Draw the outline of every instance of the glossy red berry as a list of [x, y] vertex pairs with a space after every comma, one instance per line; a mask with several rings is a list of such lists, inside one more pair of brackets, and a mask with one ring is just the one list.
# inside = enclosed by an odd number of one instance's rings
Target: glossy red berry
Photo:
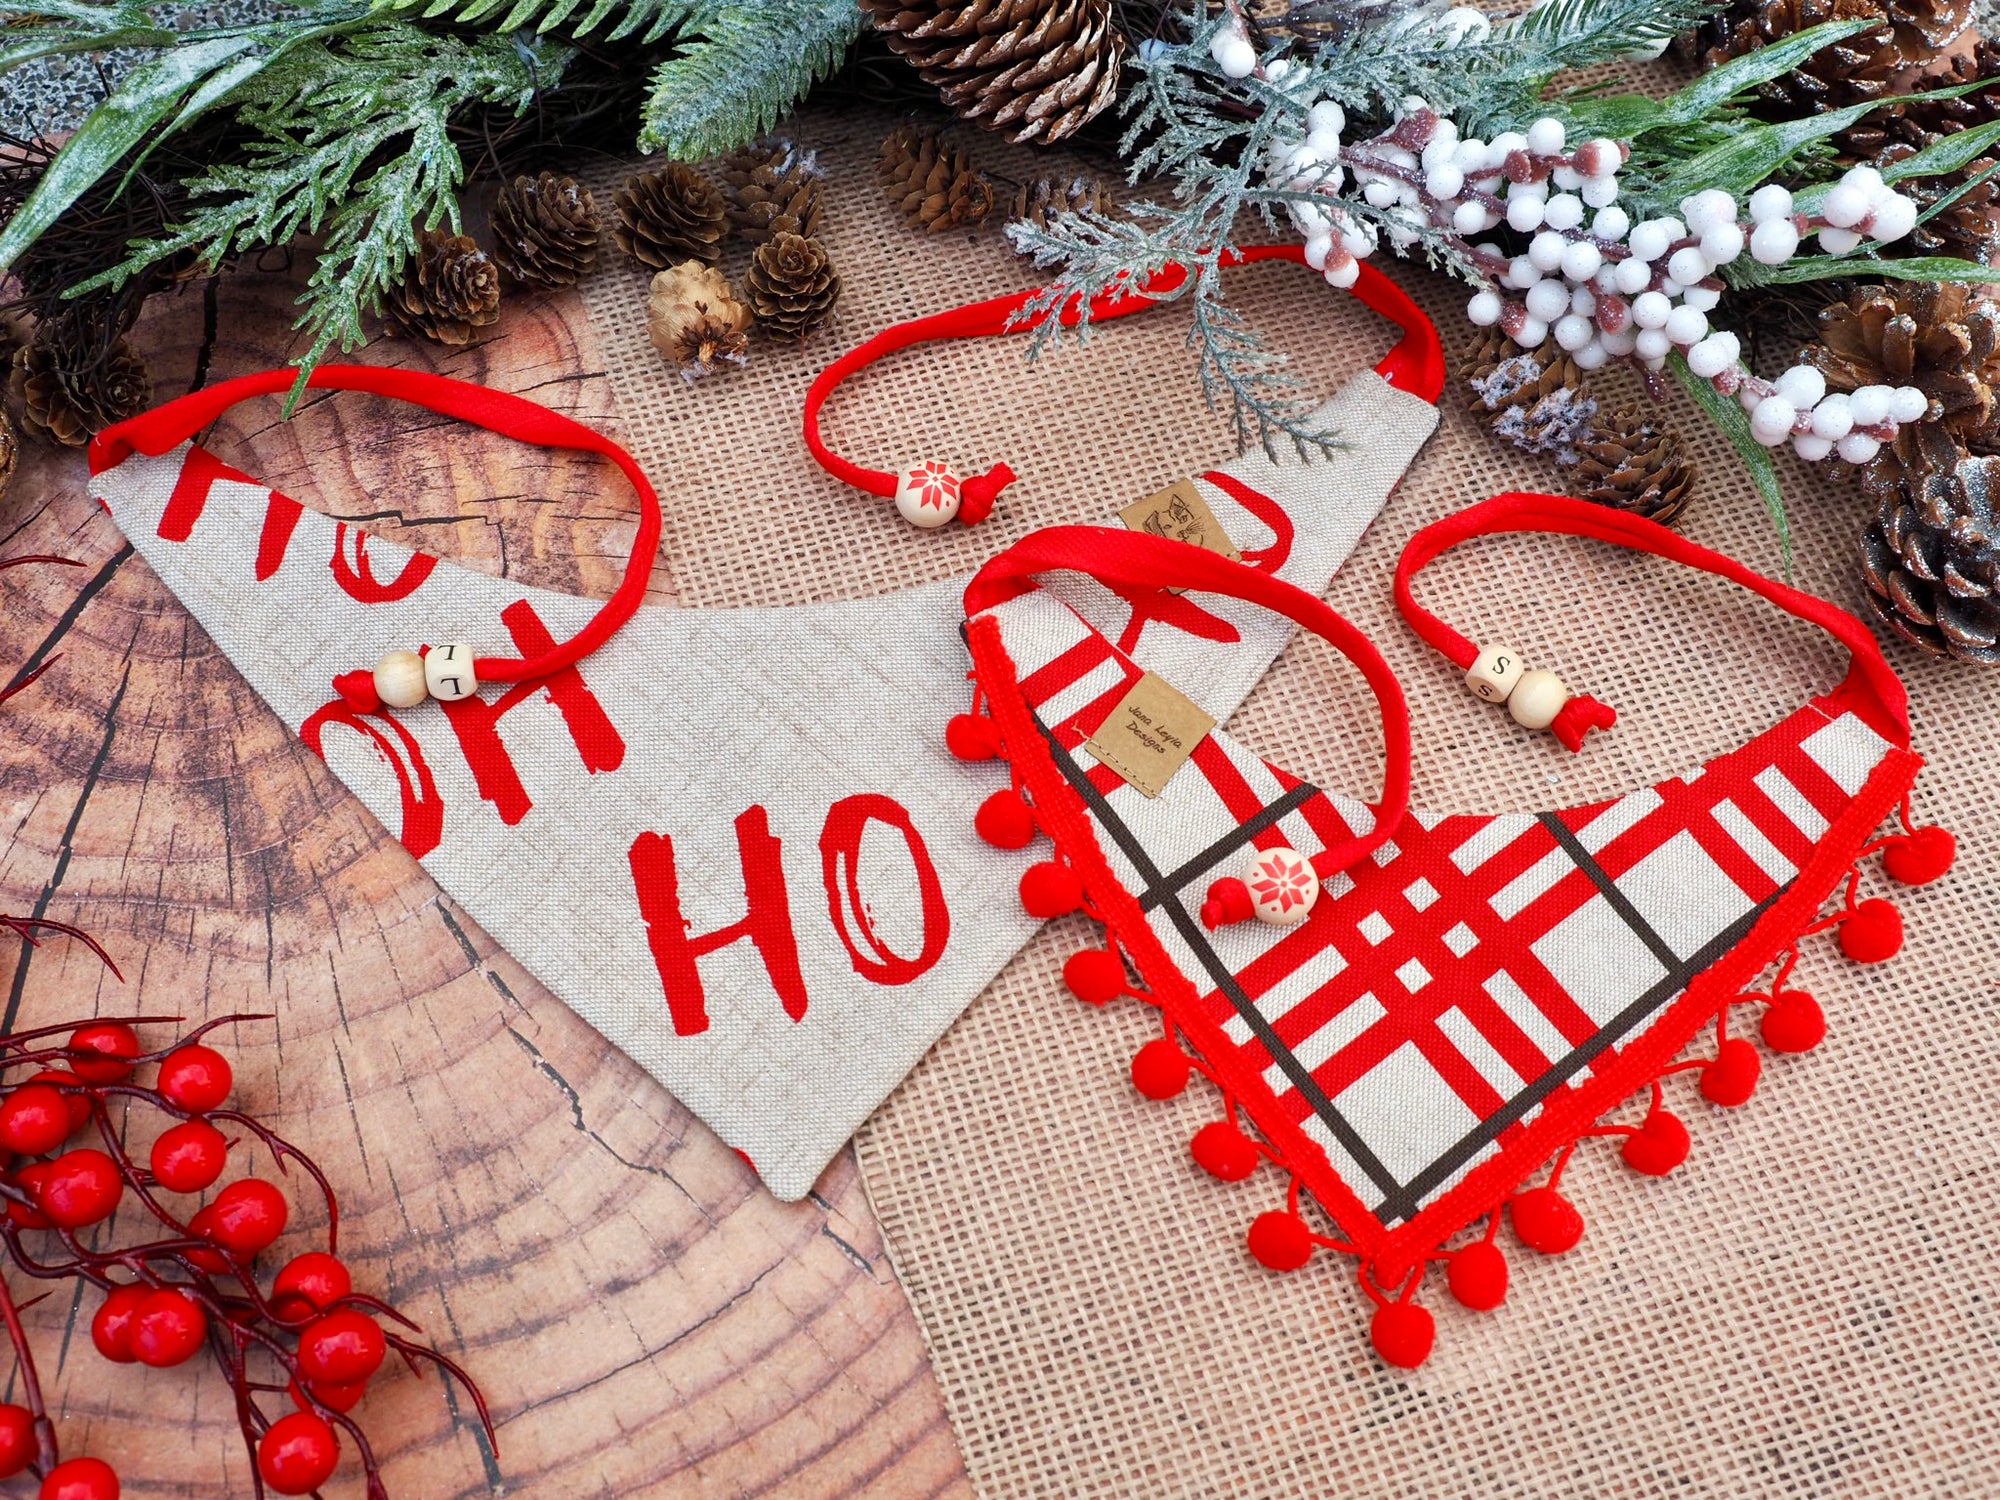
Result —
[[53, 1151], [67, 1140], [75, 1126], [66, 1097], [46, 1084], [29, 1083], [11, 1091], [0, 1104], [0, 1146], [22, 1155], [37, 1156]]
[[110, 1465], [93, 1456], [67, 1460], [57, 1465], [44, 1479], [38, 1494], [38, 1500], [119, 1500], [120, 1488], [118, 1477]]
[[347, 1296], [353, 1290], [350, 1272], [336, 1256], [325, 1252], [309, 1251], [296, 1256], [279, 1271], [273, 1284], [272, 1301], [278, 1316], [286, 1321], [301, 1322]]
[[1314, 1244], [1308, 1229], [1298, 1218], [1289, 1213], [1274, 1211], [1261, 1214], [1251, 1223], [1247, 1236], [1248, 1247], [1253, 1256], [1265, 1266], [1277, 1271], [1293, 1271], [1305, 1265], [1312, 1255]]
[[28, 1082], [57, 1088], [62, 1094], [70, 1115], [73, 1128], [80, 1128], [90, 1117], [91, 1105], [89, 1096], [82, 1092], [64, 1092], [64, 1086], [77, 1089], [83, 1082], [75, 1073], [62, 1070], [45, 1070], [34, 1075]]
[[1545, 1186], [1531, 1189], [1510, 1200], [1510, 1213], [1515, 1231], [1524, 1244], [1544, 1254], [1555, 1255], [1568, 1251], [1580, 1241], [1584, 1232], [1584, 1222], [1578, 1210], [1555, 1189]]
[[1465, 1246], [1453, 1255], [1448, 1267], [1447, 1280], [1450, 1292], [1461, 1305], [1476, 1311], [1491, 1311], [1504, 1302], [1509, 1286], [1509, 1269], [1503, 1252], [1491, 1240], [1481, 1240]]
[[264, 1180], [249, 1177], [225, 1187], [205, 1211], [211, 1219], [206, 1237], [224, 1249], [240, 1256], [251, 1256], [273, 1243], [283, 1232], [290, 1211], [281, 1190]]
[[339, 1309], [309, 1325], [301, 1335], [298, 1352], [299, 1367], [310, 1383], [345, 1384], [369, 1379], [380, 1366], [386, 1353], [386, 1341], [380, 1327], [366, 1314], [354, 1309]]
[[[302, 1410], [310, 1409], [311, 1401], [315, 1400], [320, 1404], [337, 1412], [348, 1413], [364, 1397], [368, 1382], [364, 1380], [342, 1384], [326, 1382], [307, 1382], [303, 1390], [296, 1379], [289, 1386], [289, 1392], [295, 1404]], [[310, 1401], [306, 1393], [310, 1390]]]
[[1371, 1322], [1371, 1341], [1379, 1356], [1387, 1363], [1399, 1368], [1412, 1369], [1421, 1365], [1431, 1353], [1435, 1339], [1435, 1320], [1427, 1310], [1412, 1302], [1392, 1302], [1378, 1308]]
[[139, 1362], [156, 1368], [181, 1364], [200, 1348], [206, 1336], [208, 1325], [206, 1313], [190, 1296], [178, 1290], [162, 1289], [150, 1292], [134, 1313], [131, 1322], [130, 1345], [133, 1356]]
[[230, 1064], [222, 1054], [206, 1046], [191, 1044], [177, 1049], [161, 1062], [158, 1089], [172, 1103], [190, 1112], [205, 1113], [219, 1107], [227, 1100], [233, 1085], [233, 1074]]
[[132, 1070], [131, 1060], [139, 1056], [141, 1049], [137, 1036], [131, 1027], [122, 1023], [98, 1023], [87, 1024], [73, 1032], [68, 1043], [73, 1070], [88, 1083], [117, 1083], [130, 1077]]
[[132, 1348], [133, 1319], [155, 1290], [145, 1286], [119, 1286], [111, 1290], [93, 1318], [91, 1325], [91, 1338], [99, 1353], [108, 1360], [123, 1364], [134, 1363], [137, 1357]]
[[[10, 1175], [11, 1183], [37, 1204], [42, 1184], [52, 1169], [52, 1162], [34, 1162], [16, 1169]], [[50, 1227], [50, 1220], [37, 1208], [9, 1200], [7, 1206], [8, 1217], [17, 1227], [29, 1229], [45, 1229]]]
[[27, 1408], [10, 1403], [0, 1406], [0, 1478], [11, 1477], [26, 1468], [37, 1456], [32, 1414]]
[[37, 1197], [41, 1209], [53, 1223], [61, 1227], [75, 1229], [104, 1220], [113, 1214], [122, 1196], [124, 1181], [116, 1163], [106, 1154], [93, 1148], [78, 1148], [56, 1158], [40, 1185]]
[[[211, 1248], [197, 1248], [183, 1252], [187, 1260], [195, 1266], [212, 1274], [225, 1273], [229, 1268], [228, 1258], [219, 1250]], [[211, 1208], [203, 1207], [188, 1222], [189, 1233], [194, 1238], [212, 1241], [215, 1220]]]
[[1254, 1171], [1259, 1159], [1257, 1150], [1248, 1138], [1235, 1126], [1226, 1121], [1215, 1121], [1201, 1128], [1192, 1139], [1190, 1149], [1197, 1163], [1213, 1176], [1224, 1181], [1237, 1181], [1246, 1178]]
[[258, 1444], [257, 1468], [265, 1484], [279, 1494], [296, 1495], [315, 1491], [329, 1479], [338, 1463], [339, 1451], [336, 1433], [325, 1420], [312, 1412], [298, 1411], [274, 1421]]
[[219, 1178], [226, 1163], [227, 1141], [220, 1131], [205, 1121], [191, 1120], [176, 1125], [163, 1132], [155, 1141], [150, 1157], [151, 1170], [159, 1185], [172, 1192], [191, 1193], [205, 1190]]

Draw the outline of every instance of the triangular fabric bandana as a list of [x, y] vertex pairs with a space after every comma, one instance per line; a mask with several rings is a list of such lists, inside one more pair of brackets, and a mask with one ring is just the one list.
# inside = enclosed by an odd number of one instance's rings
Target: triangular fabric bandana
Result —
[[[966, 693], [958, 579], [877, 598], [796, 608], [722, 611], [643, 609], [591, 656], [546, 678], [448, 703], [362, 712], [329, 691], [330, 680], [395, 649], [460, 640], [536, 654], [581, 630], [597, 604], [472, 572], [325, 518], [236, 470], [201, 446], [181, 442], [163, 451], [95, 450], [93, 492], [141, 554], [273, 708], [503, 947], [737, 1148], [781, 1199], [800, 1198], [841, 1145], [1038, 925], [1010, 897], [1029, 856], [996, 850], [975, 836], [964, 813], [987, 779], [946, 752], [940, 708]], [[1437, 422], [1435, 387], [1415, 396], [1372, 371], [1347, 384], [1315, 417], [1356, 444], [1335, 458], [1279, 464], [1252, 453], [1192, 482], [1252, 566], [1317, 593], [1351, 550]], [[1286, 642], [1290, 626], [1230, 599], [1085, 587], [1072, 596], [1137, 659], [1169, 675], [1216, 720], [1234, 710]], [[383, 374], [322, 367], [313, 383], [330, 386]]]

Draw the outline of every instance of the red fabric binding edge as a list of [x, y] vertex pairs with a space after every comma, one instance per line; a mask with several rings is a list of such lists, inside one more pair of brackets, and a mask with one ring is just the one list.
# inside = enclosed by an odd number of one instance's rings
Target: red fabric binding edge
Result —
[[[803, 440], [817, 462], [838, 479], [865, 492], [887, 498], [896, 493], [897, 475], [856, 464], [827, 449], [820, 432], [820, 408], [843, 380], [877, 360], [916, 343], [939, 339], [980, 337], [1033, 329], [1048, 320], [1049, 310], [1023, 317], [1025, 308], [1045, 290], [1034, 288], [894, 325], [846, 353], [820, 373], [808, 391], [803, 410]], [[1445, 382], [1445, 362], [1439, 336], [1428, 318], [1402, 290], [1377, 268], [1363, 262], [1353, 294], [1367, 306], [1402, 326], [1405, 335], [1376, 369], [1390, 384], [1435, 405]], [[1090, 302], [1091, 320], [1100, 321], [1143, 311], [1181, 291], [1190, 276], [1186, 267], [1176, 262], [1149, 276], [1138, 291], [1108, 291]], [[1015, 476], [1002, 462], [984, 474], [968, 477], [968, 502], [982, 519], [999, 490]], [[1225, 253], [1218, 263], [1224, 267], [1268, 261], [1305, 262], [1302, 245], [1250, 247]], [[1057, 314], [1063, 327], [1073, 327], [1080, 321], [1074, 300]]]
[[1399, 680], [1369, 638], [1318, 598], [1281, 579], [1203, 547], [1145, 533], [1090, 526], [1062, 526], [1036, 531], [986, 563], [969, 583], [963, 596], [968, 619], [1021, 592], [1020, 582], [1038, 573], [1061, 570], [1078, 571], [1100, 581], [1147, 587], [1182, 587], [1229, 595], [1270, 609], [1323, 637], [1356, 665], [1373, 691], [1381, 711], [1386, 753], [1383, 787], [1371, 830], [1321, 851], [1311, 862], [1322, 880], [1344, 870], [1388, 840], [1406, 812], [1411, 778], [1410, 718]]
[[[659, 498], [637, 461], [621, 446], [575, 420], [519, 396], [429, 373], [364, 366], [320, 365], [310, 373], [306, 388], [365, 392], [414, 404], [535, 446], [587, 450], [611, 459], [633, 484], [640, 506], [639, 524], [622, 579], [592, 617], [572, 638], [533, 658], [476, 657], [473, 669], [481, 682], [532, 681], [570, 667], [607, 643], [641, 606], [663, 526]], [[101, 473], [136, 453], [157, 457], [186, 442], [241, 400], [289, 391], [298, 377], [295, 369], [278, 369], [240, 377], [191, 393], [105, 430], [92, 440], [87, 454], [92, 475]]]

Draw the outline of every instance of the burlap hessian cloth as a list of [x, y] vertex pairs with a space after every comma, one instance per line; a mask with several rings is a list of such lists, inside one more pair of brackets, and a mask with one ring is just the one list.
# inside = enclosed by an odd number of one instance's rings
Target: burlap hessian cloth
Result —
[[[1435, 1286], [1438, 1350], [1414, 1375], [1389, 1371], [1367, 1349], [1365, 1303], [1335, 1256], [1284, 1277], [1249, 1259], [1243, 1229], [1280, 1195], [1272, 1177], [1221, 1186], [1194, 1166], [1185, 1145], [1211, 1108], [1199, 1088], [1164, 1106], [1137, 1097], [1125, 1068], [1156, 1022], [1137, 1005], [1092, 1011], [1062, 989], [1060, 962], [1096, 932], [1075, 918], [1051, 926], [1003, 972], [858, 1137], [859, 1160], [928, 1342], [975, 1486], [999, 1496], [1979, 1496], [2000, 1493], [2000, 1294], [1992, 1250], [2000, 1209], [2000, 1068], [2000, 898], [2000, 673], [1890, 649], [1913, 697], [1921, 815], [1958, 833], [1958, 869], [1931, 889], [1895, 889], [1870, 861], [1863, 891], [1893, 896], [1910, 934], [1897, 961], [1864, 969], [1811, 939], [1795, 978], [1826, 1006], [1829, 1040], [1805, 1058], [1769, 1057], [1757, 1098], [1733, 1112], [1706, 1105], [1685, 1077], [1668, 1087], [1695, 1140], [1689, 1163], [1665, 1180], [1638, 1179], [1604, 1142], [1585, 1145], [1564, 1180], [1589, 1225], [1580, 1247], [1553, 1261], [1509, 1243], [1514, 1289], [1497, 1314], [1466, 1313]], [[800, 351], [759, 346], [747, 368], [688, 386], [645, 343], [640, 272], [620, 263], [585, 284], [631, 437], [668, 504], [667, 557], [683, 603], [700, 607], [779, 604], [876, 592], [969, 569], [1032, 527], [1093, 519], [1229, 452], [1228, 428], [1202, 404], [1178, 310], [1109, 325], [1089, 348], [1024, 367], [1018, 342], [983, 339], [896, 355], [843, 390], [828, 412], [833, 445], [869, 465], [937, 453], [969, 470], [1004, 456], [1023, 476], [987, 525], [921, 535], [823, 475], [783, 441], [814, 371], [886, 323], [1032, 283], [997, 232], [926, 234], [893, 219], [871, 178], [887, 115], [813, 111], [794, 126], [829, 169], [825, 237], [847, 282], [836, 331]], [[1475, 543], [1430, 569], [1421, 587], [1432, 607], [1477, 640], [1505, 638], [1621, 710], [1621, 724], [1574, 756], [1477, 702], [1393, 612], [1389, 580], [1400, 546], [1422, 523], [1502, 488], [1549, 486], [1550, 472], [1481, 433], [1452, 388], [1441, 430], [1328, 592], [1331, 603], [1373, 636], [1402, 677], [1415, 718], [1416, 805], [1438, 812], [1536, 809], [1609, 797], [1734, 747], [1840, 678], [1844, 655], [1816, 631], [1711, 578], [1595, 544], [1512, 538]], [[1323, 785], [1370, 794], [1380, 779], [1380, 733], [1361, 679], [1319, 640], [1297, 639], [1228, 727], [1250, 746]], [[1373, 363], [1392, 341], [1388, 326], [1291, 266], [1242, 272], [1232, 295], [1321, 391]], [[1775, 529], [1729, 448], [1677, 394], [1664, 407], [1699, 453], [1703, 476], [1684, 531], [1775, 576], [1784, 566]], [[1861, 611], [1853, 558], [1864, 509], [1847, 480], [1784, 462], [1798, 585]], [[1398, 266], [1455, 351], [1467, 339], [1460, 290]], [[1003, 173], [1065, 169], [977, 138], [974, 151]], [[598, 176], [602, 206], [623, 168]]]

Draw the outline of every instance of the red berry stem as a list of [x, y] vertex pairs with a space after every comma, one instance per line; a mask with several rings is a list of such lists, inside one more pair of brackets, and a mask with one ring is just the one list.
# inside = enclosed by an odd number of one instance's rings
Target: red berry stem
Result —
[[36, 1366], [10, 1289], [0, 1277], [0, 1319], [4, 1319], [10, 1341], [15, 1350], [25, 1404], [32, 1414], [37, 1450], [36, 1468], [39, 1474], [45, 1474], [59, 1462], [60, 1456], [53, 1424], [48, 1416]]

